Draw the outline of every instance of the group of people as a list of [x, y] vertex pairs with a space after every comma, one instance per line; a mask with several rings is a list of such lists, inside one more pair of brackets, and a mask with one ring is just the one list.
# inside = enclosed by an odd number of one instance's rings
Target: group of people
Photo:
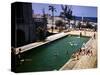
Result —
[[88, 55], [92, 56], [93, 54], [92, 50], [90, 49], [80, 49], [79, 51], [79, 55]]
[[[72, 54], [72, 57], [77, 59], [78, 61], [79, 59], [79, 57], [83, 55], [87, 55], [92, 56], [93, 54], [93, 50], [92, 52], [91, 47], [87, 48], [85, 47], [85, 43], [83, 43], [82, 48], [79, 49], [79, 51]], [[94, 32], [93, 38], [95, 39], [96, 38], [96, 34]], [[80, 36], [82, 36], [82, 33], [80, 31]], [[85, 34], [86, 34], [86, 33], [85, 32]]]
[[75, 60], [79, 60], [79, 57], [85, 55], [93, 56], [91, 55], [93, 55], [93, 51], [90, 49], [83, 49], [79, 48], [81, 49], [77, 52], [73, 53], [72, 57], [75, 58], [77, 59]]

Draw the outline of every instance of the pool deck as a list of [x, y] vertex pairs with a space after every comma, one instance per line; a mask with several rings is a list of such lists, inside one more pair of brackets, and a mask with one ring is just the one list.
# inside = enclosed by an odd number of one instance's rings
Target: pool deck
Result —
[[[89, 48], [91, 51], [92, 49], [93, 55], [89, 55], [83, 54], [85, 55], [79, 55], [79, 60], [75, 59], [76, 58], [71, 58], [64, 66], [59, 69], [60, 70], [68, 70], [75, 69], [73, 70], [80, 69], [88, 69], [97, 67], [97, 39], [94, 39], [92, 38], [87, 42], [86, 47]], [[93, 36], [93, 33], [89, 32], [85, 32], [88, 34], [86, 35], [90, 35]]]
[[[66, 70], [77, 69], [81, 69], [92, 68], [97, 67], [95, 65], [97, 61], [97, 39], [92, 39], [87, 43], [87, 47], [90, 47], [91, 45], [91, 50], [93, 51], [93, 55], [92, 56], [86, 55], [79, 56], [79, 60], [73, 60], [73, 58], [71, 58], [67, 63], [66, 62], [64, 66], [59, 69], [62, 70]], [[24, 52], [36, 47], [37, 47], [50, 42], [65, 36], [69, 34], [76, 35], [80, 35], [80, 31], [81, 32], [83, 36], [89, 36], [93, 37], [94, 33], [97, 35], [97, 33], [92, 31], [86, 31], [82, 30], [84, 31], [77, 30], [79, 31], [74, 30], [73, 31], [67, 32], [64, 33], [64, 32], [59, 33], [51, 36], [47, 37], [46, 41], [42, 42], [37, 42], [33, 43], [23, 46], [16, 48], [16, 54], [18, 54], [19, 48], [21, 48], [21, 52]]]

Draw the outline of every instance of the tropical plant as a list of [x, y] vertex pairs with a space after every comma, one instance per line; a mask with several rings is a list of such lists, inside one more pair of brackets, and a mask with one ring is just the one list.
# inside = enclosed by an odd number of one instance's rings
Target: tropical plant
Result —
[[86, 27], [88, 28], [92, 28], [92, 26], [89, 22], [88, 20], [87, 23]]
[[72, 11], [71, 6], [65, 5], [61, 5], [62, 11], [63, 9], [63, 13], [65, 17], [65, 18], [72, 19]]
[[62, 31], [64, 26], [65, 26], [65, 23], [61, 20], [56, 20], [55, 24], [56, 26], [59, 30], [60, 33]]
[[69, 26], [70, 24], [70, 20], [73, 19], [71, 6], [65, 5], [61, 5], [61, 9], [62, 7], [63, 12], [60, 13], [60, 16], [65, 20], [66, 17], [68, 20]]
[[45, 29], [44, 28], [39, 26], [37, 29], [37, 34], [39, 42], [40, 41], [44, 41], [46, 37], [45, 36]]
[[43, 16], [44, 28], [47, 29], [47, 24], [48, 20], [47, 22], [47, 17], [45, 13], [45, 9], [44, 8], [42, 9], [43, 15]]
[[50, 5], [49, 8], [49, 9], [52, 13], [52, 29], [51, 27], [52, 31], [53, 32], [54, 27], [53, 29], [54, 17], [54, 12], [56, 12], [56, 8], [54, 6]]

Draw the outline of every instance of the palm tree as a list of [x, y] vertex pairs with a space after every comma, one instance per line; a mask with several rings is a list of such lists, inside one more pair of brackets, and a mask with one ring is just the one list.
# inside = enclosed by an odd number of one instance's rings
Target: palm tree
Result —
[[66, 4], [65, 6], [61, 5], [61, 7], [63, 11], [63, 13], [62, 11], [60, 16], [65, 20], [67, 11], [68, 10], [68, 6]]
[[43, 14], [43, 18], [46, 18], [45, 9], [43, 7], [42, 12]]
[[42, 10], [43, 14], [43, 18], [44, 26], [43, 24], [44, 35], [42, 36], [46, 37], [47, 29], [47, 17], [45, 13], [45, 9], [43, 8]]
[[64, 21], [66, 17], [68, 20], [69, 25], [70, 24], [70, 20], [73, 18], [72, 14], [72, 10], [70, 6], [66, 5], [61, 5], [61, 9], [62, 7], [63, 12], [61, 12], [60, 16], [64, 18]]
[[52, 32], [53, 34], [53, 29], [54, 17], [54, 12], [56, 12], [56, 8], [54, 6], [50, 5], [49, 8], [49, 9], [52, 13]]

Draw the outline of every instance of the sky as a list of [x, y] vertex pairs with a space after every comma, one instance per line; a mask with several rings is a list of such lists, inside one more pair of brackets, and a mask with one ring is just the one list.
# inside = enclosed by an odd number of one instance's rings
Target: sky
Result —
[[[97, 7], [83, 6], [73, 6], [72, 4], [71, 8], [73, 12], [74, 17], [75, 16], [84, 17], [97, 17]], [[34, 13], [37, 14], [42, 14], [42, 9], [46, 9], [45, 10], [46, 15], [47, 13], [51, 14], [51, 10], [50, 12], [48, 6], [51, 5], [51, 4], [45, 4], [37, 3], [33, 3], [32, 6], [32, 10], [34, 10]], [[59, 16], [61, 11], [62, 11], [61, 5], [59, 4], [55, 5], [57, 4], [52, 4], [54, 7], [55, 7], [57, 12], [53, 13], [56, 15], [54, 16]]]

